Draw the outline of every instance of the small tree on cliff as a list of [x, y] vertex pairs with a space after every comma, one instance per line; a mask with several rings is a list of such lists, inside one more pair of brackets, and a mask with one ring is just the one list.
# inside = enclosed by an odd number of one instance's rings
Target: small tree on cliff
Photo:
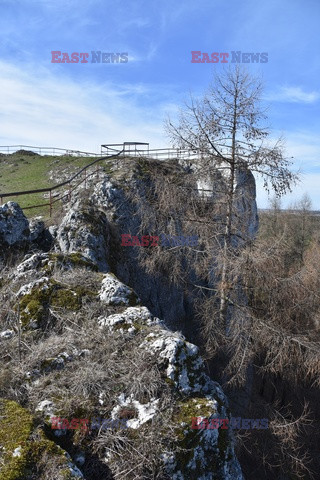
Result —
[[266, 117], [260, 105], [262, 87], [260, 81], [238, 66], [215, 76], [214, 81], [202, 99], [196, 100], [191, 96], [190, 101], [185, 103], [185, 107], [181, 109], [177, 125], [169, 119], [166, 123], [166, 130], [174, 146], [198, 151], [201, 155], [196, 164], [196, 168], [202, 178], [211, 179], [213, 170], [221, 170], [226, 178], [227, 189], [225, 197], [225, 207], [226, 219], [222, 243], [223, 250], [220, 281], [220, 319], [225, 322], [228, 305], [228, 293], [230, 286], [228, 275], [227, 260], [233, 248], [232, 239], [238, 235], [238, 227], [235, 223], [236, 213], [236, 201], [235, 197], [237, 174], [243, 170], [255, 172], [261, 176], [268, 192], [271, 188], [277, 196], [283, 195], [298, 178], [289, 169], [291, 162], [284, 156], [282, 139], [277, 140], [272, 146], [268, 141], [269, 130], [262, 124]]

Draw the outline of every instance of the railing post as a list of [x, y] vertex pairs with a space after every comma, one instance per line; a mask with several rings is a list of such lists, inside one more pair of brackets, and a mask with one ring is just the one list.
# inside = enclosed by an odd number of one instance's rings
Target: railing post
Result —
[[86, 190], [87, 187], [87, 169], [85, 167], [84, 173], [85, 177], [84, 184]]
[[71, 184], [69, 181], [69, 186], [68, 199], [70, 203], [71, 201]]

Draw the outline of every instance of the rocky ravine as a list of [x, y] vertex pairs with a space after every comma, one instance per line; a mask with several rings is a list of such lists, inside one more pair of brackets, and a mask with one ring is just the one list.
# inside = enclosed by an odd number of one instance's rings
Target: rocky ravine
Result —
[[[2, 357], [0, 376], [0, 480], [85, 478], [90, 479], [166, 479], [184, 480], [243, 479], [235, 454], [232, 431], [227, 429], [207, 430], [191, 430], [191, 417], [226, 418], [230, 416], [227, 400], [219, 385], [207, 376], [196, 346], [188, 342], [181, 333], [173, 331], [167, 327], [185, 308], [182, 292], [160, 284], [163, 280], [137, 280], [135, 290], [159, 311], [148, 310], [141, 298], [122, 280], [140, 273], [133, 261], [112, 267], [112, 218], [115, 204], [123, 202], [123, 192], [112, 184], [109, 177], [98, 182], [91, 196], [91, 211], [85, 210], [79, 197], [58, 226], [45, 230], [41, 225], [36, 228], [30, 225], [17, 204], [10, 202], [0, 208], [0, 239], [4, 256], [9, 248], [11, 256], [16, 251], [22, 261], [2, 270], [0, 338]], [[95, 417], [124, 419], [127, 429], [51, 429], [51, 417], [91, 419]], [[158, 318], [161, 309], [165, 312], [168, 322]], [[131, 215], [120, 207], [120, 215]]]

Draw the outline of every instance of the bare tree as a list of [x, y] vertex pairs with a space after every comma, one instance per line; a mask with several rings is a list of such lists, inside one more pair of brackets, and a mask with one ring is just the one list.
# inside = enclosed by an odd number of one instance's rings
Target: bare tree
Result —
[[262, 122], [267, 118], [260, 102], [262, 89], [261, 82], [240, 67], [236, 66], [215, 77], [214, 81], [202, 99], [197, 100], [192, 97], [180, 111], [179, 121], [176, 125], [169, 119], [166, 123], [167, 132], [174, 145], [202, 152], [196, 166], [198, 173], [204, 178], [210, 178], [213, 169], [221, 170], [226, 178], [226, 193], [225, 197], [226, 211], [225, 226], [222, 242], [223, 247], [220, 296], [220, 320], [225, 322], [228, 306], [228, 287], [230, 283], [228, 278], [227, 261], [233, 248], [232, 241], [233, 235], [237, 234], [238, 227], [235, 221], [237, 210], [235, 195], [236, 191], [237, 177], [240, 172], [254, 172], [260, 175], [267, 190], [272, 189], [278, 197], [290, 189], [291, 185], [297, 180], [297, 176], [289, 170], [291, 162], [284, 155], [283, 142], [281, 138], [272, 145], [268, 142], [269, 130]]

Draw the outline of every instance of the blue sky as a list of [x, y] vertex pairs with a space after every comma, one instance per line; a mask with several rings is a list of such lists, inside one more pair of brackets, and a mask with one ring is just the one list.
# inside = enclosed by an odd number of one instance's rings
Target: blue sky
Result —
[[[215, 73], [221, 70], [222, 64], [191, 63], [191, 51], [214, 52], [230, 52], [235, 49], [244, 52], [268, 52], [268, 63], [246, 64], [251, 73], [262, 75], [265, 86], [264, 100], [270, 104], [268, 114], [273, 138], [283, 135], [286, 139], [287, 156], [294, 157], [294, 169], [300, 169], [302, 182], [292, 195], [285, 196], [283, 206], [299, 198], [306, 192], [310, 195], [314, 209], [320, 209], [320, 83], [320, 4], [319, 0], [272, 0], [267, 2], [259, 0], [209, 0], [176, 2], [164, 0], [135, 1], [113, 0], [0, 0], [0, 145], [22, 144], [71, 148], [98, 152], [101, 143], [116, 143], [126, 141], [149, 142], [152, 148], [170, 146], [162, 125], [168, 113], [174, 118], [178, 108], [191, 91], [196, 96], [203, 94]], [[90, 53], [98, 50], [105, 52], [128, 52], [128, 63], [95, 63], [61, 64], [51, 63], [51, 51]], [[267, 198], [258, 181], [258, 206], [267, 206]]]

